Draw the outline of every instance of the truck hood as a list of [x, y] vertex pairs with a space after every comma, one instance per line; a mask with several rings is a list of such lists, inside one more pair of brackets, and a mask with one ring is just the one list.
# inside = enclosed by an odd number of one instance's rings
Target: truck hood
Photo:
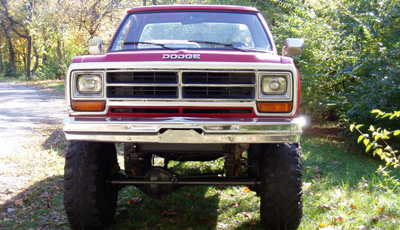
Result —
[[82, 63], [105, 62], [149, 62], [153, 61], [158, 62], [162, 61], [169, 62], [180, 61], [203, 62], [246, 62], [269, 63], [293, 64], [293, 59], [289, 57], [285, 57], [270, 53], [249, 52], [233, 51], [187, 50], [162, 50], [152, 51], [146, 50], [144, 51], [134, 51], [114, 52], [103, 55], [94, 55], [78, 56], [73, 59], [72, 63]]

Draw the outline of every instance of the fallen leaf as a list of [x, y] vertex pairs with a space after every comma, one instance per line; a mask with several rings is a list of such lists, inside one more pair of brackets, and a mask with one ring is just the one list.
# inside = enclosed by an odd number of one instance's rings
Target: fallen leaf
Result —
[[341, 216], [335, 216], [335, 220], [342, 221], [343, 221], [344, 218]]
[[350, 207], [351, 209], [355, 209], [356, 211], [357, 207], [355, 205], [351, 204]]
[[246, 193], [250, 193], [252, 191], [247, 187], [243, 189], [243, 192]]
[[319, 223], [318, 226], [318, 227], [323, 228], [327, 227], [325, 226], [327, 225], [323, 223]]
[[242, 201], [238, 201], [240, 202], [234, 204], [233, 207], [240, 207]]
[[176, 212], [172, 211], [164, 210], [163, 213], [163, 215], [168, 217], [172, 216], [176, 216], [178, 214]]
[[129, 203], [132, 204], [140, 204], [142, 200], [142, 199], [138, 197], [134, 197], [134, 198], [128, 200]]
[[15, 205], [18, 206], [23, 206], [23, 200], [19, 199], [16, 199], [14, 202]]
[[319, 166], [315, 166], [317, 167], [313, 168], [313, 171], [316, 173], [318, 173], [320, 170]]
[[312, 177], [312, 178], [317, 180], [321, 178], [323, 176], [319, 173], [316, 174], [316, 175]]
[[49, 195], [50, 194], [46, 191], [44, 192], [43, 192], [41, 196], [44, 197], [48, 197]]
[[381, 207], [380, 206], [377, 210], [377, 212], [379, 212], [382, 216], [384, 214], [385, 210], [385, 206]]
[[330, 210], [333, 208], [329, 205], [325, 204], [323, 205], [319, 205], [318, 208], [323, 209]]
[[374, 222], [376, 222], [380, 220], [382, 218], [379, 216], [377, 217], [373, 217], [372, 220]]

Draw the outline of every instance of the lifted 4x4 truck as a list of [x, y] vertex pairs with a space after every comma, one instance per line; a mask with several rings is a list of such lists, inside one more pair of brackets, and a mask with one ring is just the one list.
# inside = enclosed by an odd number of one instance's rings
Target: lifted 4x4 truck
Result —
[[[300, 97], [300, 77], [292, 58], [279, 55], [266, 22], [258, 10], [251, 7], [223, 6], [181, 5], [141, 7], [131, 9], [121, 23], [104, 55], [102, 39], [93, 39], [89, 43], [90, 56], [75, 57], [69, 67], [66, 82], [66, 94], [69, 116], [65, 118], [63, 130], [71, 144], [66, 155], [64, 183], [64, 205], [72, 228], [98, 229], [112, 223], [115, 214], [118, 192], [123, 186], [134, 185], [151, 197], [159, 197], [183, 186], [213, 185], [236, 186], [246, 186], [257, 193], [260, 198], [260, 217], [262, 225], [267, 229], [296, 229], [300, 223], [302, 215], [302, 162], [299, 142], [303, 127], [297, 116]], [[218, 173], [202, 175], [180, 175], [168, 168], [168, 161], [211, 161], [220, 158], [224, 158], [224, 165]], [[299, 55], [303, 50], [304, 40], [294, 38], [285, 40], [284, 55]], [[116, 155], [115, 143], [124, 143], [124, 173], [120, 173]], [[153, 166], [154, 156], [164, 158], [164, 167]]]

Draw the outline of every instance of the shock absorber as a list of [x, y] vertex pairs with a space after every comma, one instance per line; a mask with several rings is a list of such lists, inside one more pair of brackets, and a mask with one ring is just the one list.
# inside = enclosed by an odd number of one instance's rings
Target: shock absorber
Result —
[[247, 161], [243, 156], [245, 151], [249, 148], [249, 144], [236, 144], [225, 156], [225, 161], [224, 168], [226, 176], [230, 177], [231, 176], [238, 176], [242, 175], [243, 171], [243, 170], [247, 165]]

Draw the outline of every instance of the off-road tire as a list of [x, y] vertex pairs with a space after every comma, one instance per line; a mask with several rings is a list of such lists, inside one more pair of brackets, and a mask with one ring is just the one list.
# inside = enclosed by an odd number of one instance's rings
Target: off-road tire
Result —
[[78, 141], [71, 142], [71, 144], [66, 155], [66, 159], [64, 179], [64, 205], [66, 210], [68, 221], [73, 229], [102, 229], [113, 222], [115, 213], [118, 194], [118, 188], [105, 182], [111, 179], [118, 174], [119, 168], [116, 156], [116, 152], [114, 144], [110, 143], [102, 143]]
[[264, 228], [273, 230], [277, 229], [288, 230], [297, 229], [301, 221], [302, 215], [302, 171], [301, 148], [296, 144], [264, 144], [259, 145], [260, 155], [260, 174], [261, 184], [259, 192], [261, 200], [260, 210], [261, 222]]

